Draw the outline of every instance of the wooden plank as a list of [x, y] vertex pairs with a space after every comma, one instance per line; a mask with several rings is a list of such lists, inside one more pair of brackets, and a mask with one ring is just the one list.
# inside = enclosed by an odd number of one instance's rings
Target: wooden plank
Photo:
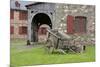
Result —
[[58, 36], [48, 29], [47, 30], [48, 32], [57, 38], [61, 38]]

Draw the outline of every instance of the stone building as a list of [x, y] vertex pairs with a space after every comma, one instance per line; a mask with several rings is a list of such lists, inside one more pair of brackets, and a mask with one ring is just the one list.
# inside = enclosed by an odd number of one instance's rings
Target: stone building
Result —
[[[10, 10], [11, 10], [10, 15], [10, 30], [11, 38], [21, 38], [26, 39], [32, 41], [42, 41], [44, 39], [45, 41], [46, 32], [46, 28], [57, 29], [62, 32], [66, 33], [67, 34], [75, 34], [75, 33], [88, 35], [93, 37], [94, 39], [95, 37], [95, 7], [94, 5], [85, 5], [71, 4], [55, 3], [38, 2], [34, 2], [18, 1], [11, 1], [11, 5]], [[26, 8], [25, 6], [26, 4]]]
[[38, 36], [39, 30], [41, 25], [46, 24], [48, 26], [50, 27], [48, 28], [54, 29], [58, 29], [58, 30], [63, 32], [67, 34], [73, 34], [77, 33], [78, 34], [82, 34], [89, 35], [94, 37], [95, 31], [95, 6], [93, 5], [86, 5], [70, 4], [56, 3], [52, 3], [38, 2], [34, 2], [36, 3], [26, 5], [26, 7], [28, 10], [28, 40], [35, 42], [39, 40], [38, 39], [39, 35]]
[[10, 10], [10, 32], [11, 36], [10, 34], [12, 40], [12, 37], [14, 39], [18, 38], [27, 39], [27, 23], [28, 25], [27, 19], [28, 15], [27, 10], [25, 7], [26, 4], [30, 4], [28, 3], [23, 3], [20, 1], [13, 0], [11, 1]]

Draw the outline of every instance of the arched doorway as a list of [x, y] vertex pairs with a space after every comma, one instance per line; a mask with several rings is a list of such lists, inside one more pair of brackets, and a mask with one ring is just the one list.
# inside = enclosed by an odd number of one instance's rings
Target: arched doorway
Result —
[[38, 42], [45, 42], [47, 40], [48, 34], [46, 29], [50, 29], [50, 26], [46, 24], [41, 24], [43, 25], [39, 26], [38, 33]]
[[49, 26], [51, 29], [52, 27], [52, 25], [50, 17], [46, 14], [44, 13], [39, 13], [35, 15], [32, 20], [31, 27], [31, 32], [32, 30], [31, 34], [31, 38], [32, 42], [38, 42], [38, 31], [41, 25], [45, 24]]

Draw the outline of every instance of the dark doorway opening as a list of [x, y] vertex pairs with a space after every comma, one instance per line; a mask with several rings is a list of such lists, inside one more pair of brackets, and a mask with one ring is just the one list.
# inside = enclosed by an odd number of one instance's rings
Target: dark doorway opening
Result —
[[51, 29], [52, 27], [52, 25], [51, 20], [47, 14], [43, 13], [40, 13], [36, 14], [33, 18], [31, 25], [31, 32], [32, 30], [31, 35], [31, 41], [34, 42], [38, 42], [38, 31], [41, 25], [45, 24], [49, 26]]

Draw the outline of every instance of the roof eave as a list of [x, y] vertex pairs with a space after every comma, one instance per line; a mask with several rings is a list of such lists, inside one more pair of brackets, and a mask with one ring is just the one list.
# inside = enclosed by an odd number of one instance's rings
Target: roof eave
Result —
[[37, 2], [30, 4], [24, 6], [27, 8], [31, 6], [41, 4], [46, 3], [44, 2]]

